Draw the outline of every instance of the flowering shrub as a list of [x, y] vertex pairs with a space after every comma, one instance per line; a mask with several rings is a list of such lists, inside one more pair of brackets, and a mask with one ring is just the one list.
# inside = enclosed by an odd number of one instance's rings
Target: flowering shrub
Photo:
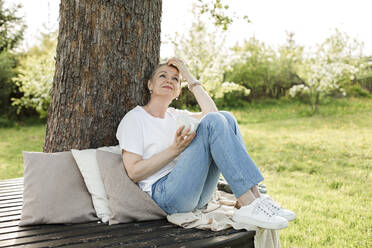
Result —
[[46, 117], [50, 99], [49, 91], [50, 91], [52, 85], [55, 67], [55, 63], [54, 56], [55, 58], [56, 39], [52, 34], [44, 35], [41, 45], [31, 48], [20, 61], [18, 68], [19, 75], [16, 80], [19, 87], [19, 91], [23, 93], [23, 96], [19, 98], [12, 98], [12, 105], [17, 107], [17, 113], [20, 113], [22, 108], [33, 108], [38, 112], [41, 118]]
[[251, 91], [252, 90], [248, 89], [241, 85], [237, 84], [233, 82], [224, 82], [219, 89], [216, 94], [216, 104], [220, 107], [237, 107], [243, 105], [245, 99], [246, 101], [248, 97]]
[[343, 96], [347, 96], [345, 90], [340, 86], [340, 82], [347, 77], [352, 81], [359, 69], [354, 66], [340, 62], [327, 63], [324, 59], [316, 62], [312, 61], [299, 70], [298, 75], [303, 79], [305, 83], [293, 86], [289, 91], [289, 95], [292, 97], [295, 97], [299, 95], [307, 95], [309, 98], [314, 112], [317, 112], [319, 103], [321, 99], [330, 94], [336, 91], [340, 92]]

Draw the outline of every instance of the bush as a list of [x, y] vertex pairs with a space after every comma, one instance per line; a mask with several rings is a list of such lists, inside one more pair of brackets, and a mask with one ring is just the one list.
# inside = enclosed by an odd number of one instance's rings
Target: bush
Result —
[[302, 63], [303, 47], [297, 45], [294, 41], [293, 34], [289, 33], [288, 35], [287, 44], [282, 46], [276, 51], [264, 43], [259, 41], [254, 37], [244, 42], [242, 46], [235, 46], [233, 50], [235, 54], [235, 58], [225, 76], [225, 80], [235, 82], [235, 83], [251, 90], [251, 93], [249, 99], [270, 98], [279, 98], [286, 95], [287, 90], [293, 85], [301, 83], [302, 81], [296, 73], [296, 67]]
[[369, 93], [369, 91], [363, 88], [358, 84], [354, 84], [356, 85], [352, 85], [345, 87], [345, 91], [346, 91], [348, 96], [355, 97], [371, 97], [371, 93]]
[[239, 107], [244, 106], [244, 102], [248, 101], [248, 97], [251, 91], [243, 86], [236, 84], [232, 82], [224, 82], [219, 90], [216, 95], [216, 104], [219, 108], [234, 107]]
[[13, 103], [12, 104], [17, 107], [17, 113], [19, 113], [25, 109], [33, 109], [37, 111], [42, 119], [47, 116], [47, 112], [50, 100], [49, 92], [52, 85], [55, 67], [56, 42], [57, 42], [55, 33], [44, 34], [40, 45], [32, 47], [21, 59], [18, 67], [19, 75], [17, 78], [19, 89], [23, 94], [20, 98], [12, 98]]
[[17, 63], [15, 55], [5, 51], [0, 53], [0, 114], [9, 114], [11, 106], [11, 102], [10, 99], [11, 93], [15, 90], [15, 86], [13, 81], [12, 80], [13, 77], [17, 75], [14, 69]]

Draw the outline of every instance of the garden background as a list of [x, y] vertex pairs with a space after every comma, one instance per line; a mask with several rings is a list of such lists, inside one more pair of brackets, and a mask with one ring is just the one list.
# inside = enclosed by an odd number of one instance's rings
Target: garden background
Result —
[[[365, 51], [363, 42], [336, 28], [320, 43], [311, 47], [298, 43], [294, 32], [286, 32], [286, 42], [275, 47], [254, 36], [246, 36], [244, 41], [231, 46], [227, 44], [229, 26], [238, 19], [253, 22], [249, 17], [230, 15], [222, 1], [196, 1], [192, 9], [189, 29], [181, 34], [175, 32], [164, 41], [172, 45], [175, 56], [183, 59], [196, 77], [200, 80], [219, 108], [233, 112], [238, 120], [248, 151], [263, 173], [268, 192], [284, 206], [295, 211], [299, 218], [280, 234], [283, 247], [372, 247], [371, 182], [369, 173], [372, 162], [372, 55]], [[22, 151], [42, 151], [45, 134], [45, 125], [50, 98], [49, 93], [53, 81], [57, 33], [55, 29], [47, 26], [39, 36], [39, 42], [22, 49], [27, 23], [17, 14], [23, 6], [5, 7], [4, 0], [0, 1], [0, 179], [23, 177], [23, 164]], [[172, 103], [174, 107], [199, 111], [198, 105], [184, 83], [180, 99]], [[209, 14], [216, 10], [221, 19]]]

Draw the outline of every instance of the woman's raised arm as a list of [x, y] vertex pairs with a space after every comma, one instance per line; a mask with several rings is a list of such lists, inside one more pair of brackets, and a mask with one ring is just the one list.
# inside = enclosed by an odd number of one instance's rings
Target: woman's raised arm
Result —
[[[210, 112], [217, 112], [218, 110], [215, 103], [201, 85], [196, 84], [196, 85], [191, 86], [191, 91], [194, 95], [202, 111], [200, 114], [197, 114], [191, 115], [195, 118], [199, 119], [199, 120], [206, 114]], [[167, 60], [168, 65], [173, 65], [178, 68], [180, 74], [181, 74], [182, 78], [186, 80], [189, 84], [194, 82], [197, 81], [195, 78], [189, 71], [182, 60], [175, 58], [171, 58]]]

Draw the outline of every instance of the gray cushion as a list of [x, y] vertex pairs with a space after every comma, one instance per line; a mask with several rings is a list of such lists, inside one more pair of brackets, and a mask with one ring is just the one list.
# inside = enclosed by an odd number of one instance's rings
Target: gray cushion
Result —
[[74, 223], [80, 223], [98, 220], [92, 202], [91, 197], [88, 191], [75, 161], [70, 151], [68, 152], [49, 153], [35, 152], [23, 152], [24, 162], [24, 181], [23, 206], [21, 216], [20, 226], [39, 224]]
[[109, 220], [109, 225], [121, 223], [126, 223], [138, 221], [143, 221], [161, 219], [166, 217], [166, 213], [158, 206], [148, 194], [144, 192], [128, 177], [124, 167], [121, 155], [109, 152], [97, 150], [96, 156], [98, 165], [100, 170], [109, 202], [109, 206], [112, 214]]

